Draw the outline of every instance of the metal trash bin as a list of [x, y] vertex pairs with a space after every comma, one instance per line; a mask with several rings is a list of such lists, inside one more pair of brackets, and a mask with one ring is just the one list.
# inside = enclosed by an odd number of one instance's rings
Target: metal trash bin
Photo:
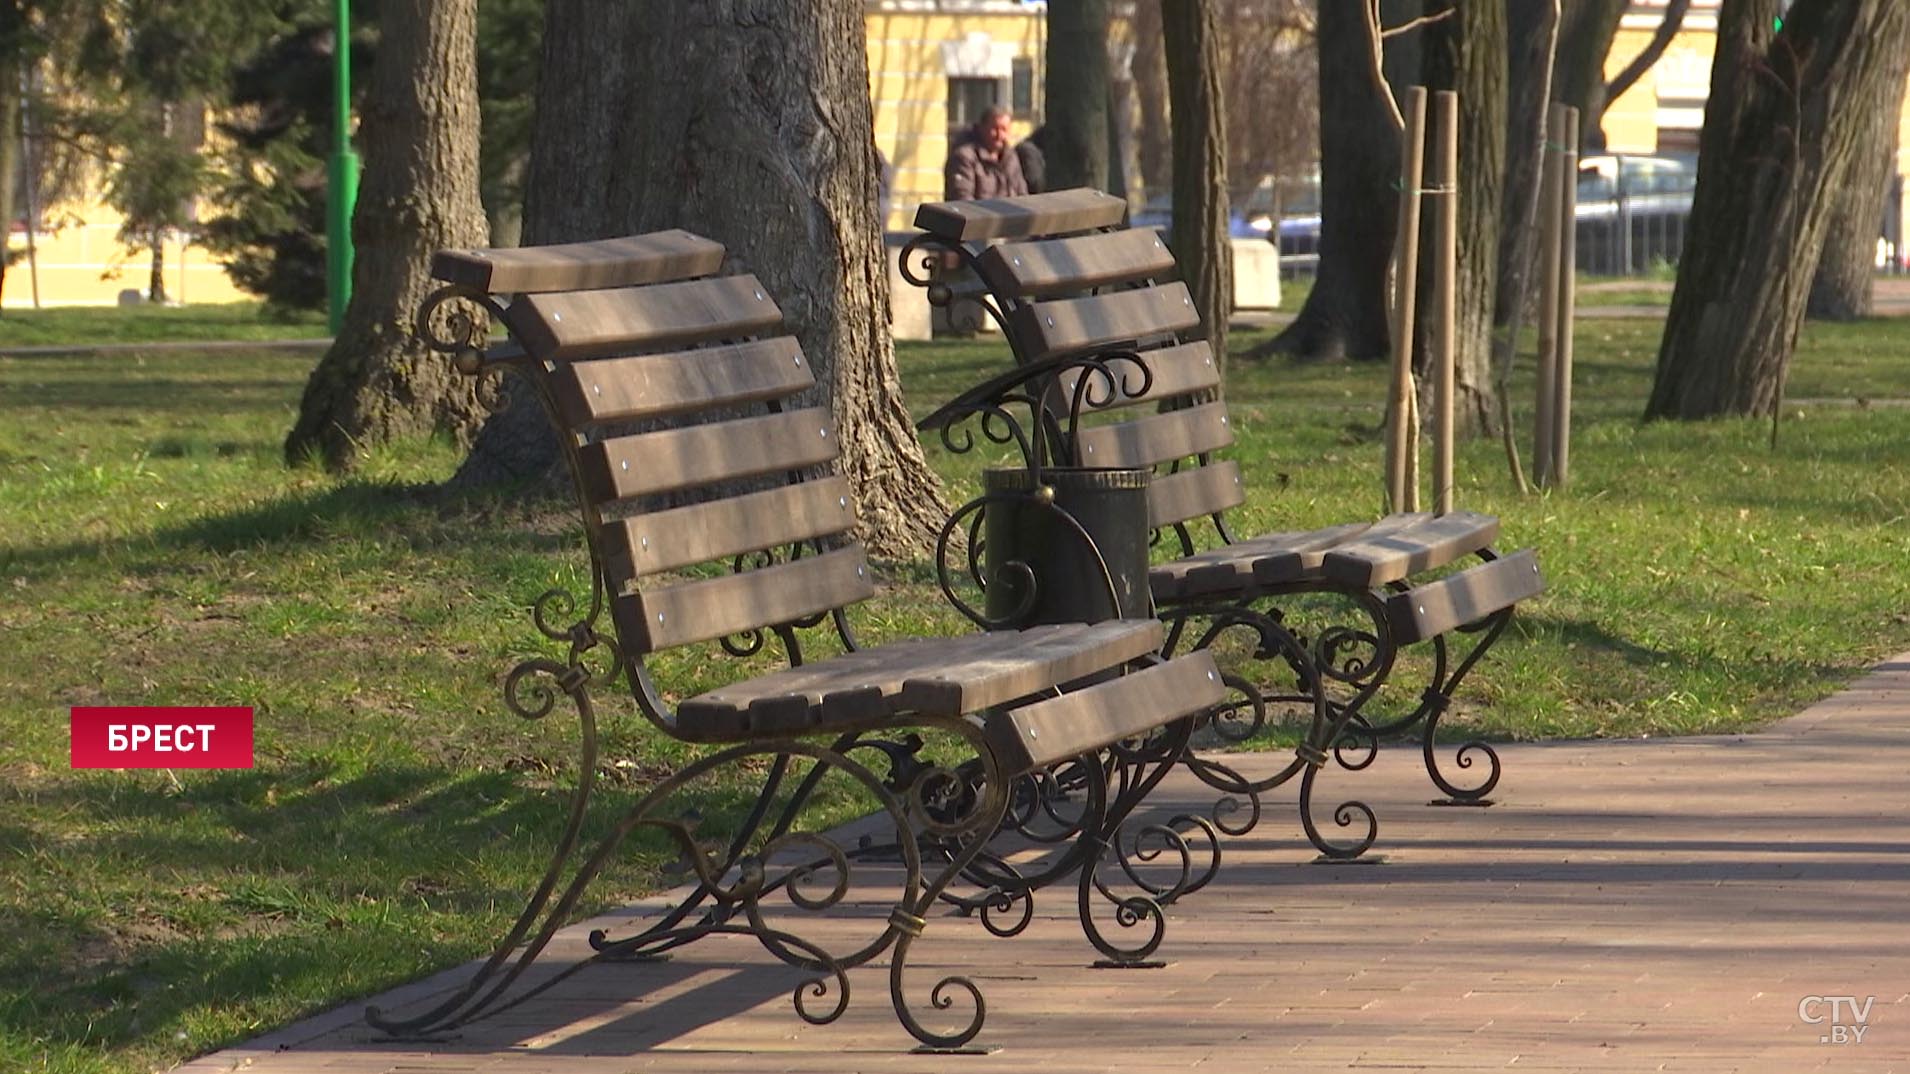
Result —
[[1149, 534], [1147, 499], [1150, 470], [1125, 468], [1043, 468], [1038, 489], [1033, 470], [1018, 468], [984, 470], [982, 484], [989, 501], [983, 523], [981, 556], [987, 618], [1014, 629], [1043, 624], [1151, 617], [1152, 605], [1147, 581]]

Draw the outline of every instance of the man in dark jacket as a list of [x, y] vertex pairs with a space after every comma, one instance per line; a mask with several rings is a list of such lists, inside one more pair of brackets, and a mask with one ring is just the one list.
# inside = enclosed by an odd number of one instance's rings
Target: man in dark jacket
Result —
[[950, 151], [945, 170], [945, 198], [949, 200], [969, 200], [1023, 195], [1029, 192], [1018, 158], [1009, 143], [1010, 117], [1006, 110], [997, 106], [989, 108], [972, 127], [956, 140]]

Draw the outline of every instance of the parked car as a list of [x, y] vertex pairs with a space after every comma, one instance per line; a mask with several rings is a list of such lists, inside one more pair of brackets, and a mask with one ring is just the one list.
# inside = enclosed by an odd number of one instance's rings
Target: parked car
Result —
[[1613, 275], [1628, 275], [1646, 271], [1659, 264], [1676, 264], [1681, 254], [1696, 181], [1696, 160], [1690, 157], [1610, 154], [1581, 157], [1577, 177], [1576, 260], [1580, 272]]
[[[1268, 238], [1273, 226], [1269, 212], [1245, 206], [1230, 207], [1229, 222], [1229, 235], [1235, 238]], [[1142, 208], [1131, 215], [1130, 227], [1154, 227], [1160, 229], [1171, 245], [1172, 205], [1171, 198], [1164, 196], [1150, 199]]]
[[[1620, 275], [1645, 271], [1660, 263], [1675, 263], [1681, 253], [1696, 177], [1695, 158], [1665, 155], [1600, 154], [1581, 158], [1576, 185], [1576, 262], [1581, 272]], [[1281, 218], [1276, 235], [1284, 267], [1305, 271], [1318, 258], [1321, 218], [1316, 212]]]

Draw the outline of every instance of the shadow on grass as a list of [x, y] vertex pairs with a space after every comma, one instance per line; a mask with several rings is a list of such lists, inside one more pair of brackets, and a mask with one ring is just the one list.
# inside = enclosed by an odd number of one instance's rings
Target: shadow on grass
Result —
[[[549, 552], [582, 549], [573, 502], [555, 493], [532, 487], [504, 488], [479, 492], [449, 491], [435, 485], [353, 480], [327, 489], [292, 493], [244, 509], [199, 517], [154, 531], [139, 544], [159, 550], [196, 550], [225, 553], [268, 546], [309, 545], [355, 535], [409, 538], [416, 546], [450, 551], [481, 544], [488, 552], [509, 551]], [[48, 567], [96, 558], [110, 550], [124, 551], [128, 542], [118, 538], [59, 543], [7, 550], [5, 564]], [[562, 524], [539, 525], [540, 518], [560, 519]]]
[[1644, 646], [1588, 620], [1553, 616], [1521, 611], [1517, 620], [1523, 630], [1536, 638], [1548, 638], [1589, 651], [1612, 654], [1631, 664], [1655, 666], [1669, 662], [1690, 664], [1696, 662], [1681, 654]]
[[[32, 793], [31, 812], [60, 818], [56, 837], [9, 808], [0, 828], [0, 853], [17, 862], [76, 862], [75, 876], [97, 867], [115, 884], [147, 889], [140, 899], [67, 887], [72, 881], [37, 866], [20, 878], [26, 890], [0, 903], [0, 934], [18, 938], [0, 953], [0, 1036], [97, 1053], [164, 1039], [214, 1012], [277, 1024], [310, 1009], [376, 991], [487, 952], [526, 900], [564, 824], [571, 789], [531, 787], [522, 775], [506, 771], [462, 772], [434, 766], [387, 766], [342, 777], [323, 762], [220, 773], [179, 786], [149, 779], [62, 780]], [[761, 768], [742, 764], [666, 800], [653, 815], [669, 820], [694, 816], [698, 840], [720, 840], [737, 829], [764, 776]], [[624, 841], [612, 871], [593, 888], [595, 901], [681, 882], [663, 866], [677, 856], [661, 832], [641, 828]], [[649, 786], [599, 788], [579, 849], [588, 854]], [[103, 921], [96, 898], [138, 910]]]
[[195, 416], [221, 416], [243, 411], [267, 410], [283, 405], [286, 378], [263, 373], [255, 376], [194, 377], [144, 376], [109, 384], [93, 380], [48, 379], [45, 383], [23, 384], [9, 380], [7, 392], [0, 392], [0, 411], [36, 412], [64, 408], [83, 408], [89, 411], [152, 411], [155, 399], [163, 399], [165, 412], [189, 420]]

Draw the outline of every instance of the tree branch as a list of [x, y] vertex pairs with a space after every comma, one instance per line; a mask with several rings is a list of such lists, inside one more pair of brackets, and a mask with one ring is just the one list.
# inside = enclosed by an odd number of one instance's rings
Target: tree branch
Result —
[[1604, 102], [1611, 102], [1632, 87], [1664, 54], [1680, 29], [1684, 15], [1690, 6], [1692, 0], [1668, 0], [1663, 17], [1652, 38], [1641, 52], [1606, 85], [1603, 97]]
[[1370, 42], [1371, 61], [1369, 73], [1379, 97], [1386, 103], [1395, 133], [1404, 132], [1404, 122], [1397, 103], [1385, 78], [1383, 68], [1383, 35], [1381, 31], [1379, 5], [1381, 0], [1367, 0], [1362, 7], [1365, 23], [1365, 31]]
[[[1385, 28], [1379, 32], [1382, 39], [1407, 33], [1427, 25], [1439, 22], [1448, 18], [1455, 14], [1457, 7], [1447, 7], [1446, 9], [1435, 14], [1423, 15], [1391, 28]], [[1682, 0], [1688, 4], [1689, 0]]]

